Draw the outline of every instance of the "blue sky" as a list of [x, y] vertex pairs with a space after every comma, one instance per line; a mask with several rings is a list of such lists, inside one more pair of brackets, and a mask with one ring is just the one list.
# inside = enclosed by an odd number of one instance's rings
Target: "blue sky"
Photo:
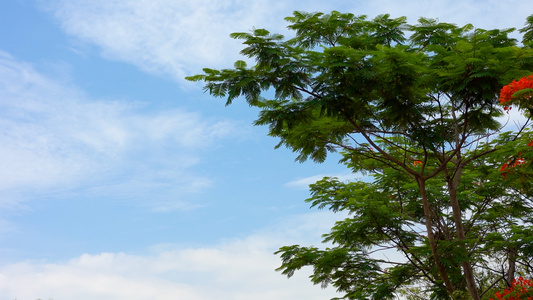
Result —
[[469, 22], [480, 28], [521, 27], [533, 8], [527, 1], [421, 1], [379, 1], [209, 0], [5, 0], [0, 3], [0, 260], [0, 299], [109, 300], [179, 299], [196, 300], [219, 299], [328, 299], [335, 294], [331, 289], [322, 290], [308, 282], [305, 272], [289, 280], [274, 271], [280, 261], [272, 253], [281, 246], [292, 244], [316, 244], [338, 216], [310, 209], [303, 200], [308, 196], [307, 185], [326, 174], [348, 179], [357, 177], [338, 164], [335, 155], [323, 164], [293, 162], [296, 155], [285, 149], [273, 150], [277, 140], [266, 136], [266, 128], [250, 126], [258, 112], [239, 101], [229, 107], [203, 93], [201, 85], [187, 82], [183, 78], [200, 72], [203, 67], [224, 68], [239, 58], [240, 42], [228, 38], [231, 32], [263, 28], [287, 34], [283, 18], [295, 10], [351, 12], [371, 16], [389, 12], [393, 17], [406, 16], [412, 24], [420, 15], [462, 25]]

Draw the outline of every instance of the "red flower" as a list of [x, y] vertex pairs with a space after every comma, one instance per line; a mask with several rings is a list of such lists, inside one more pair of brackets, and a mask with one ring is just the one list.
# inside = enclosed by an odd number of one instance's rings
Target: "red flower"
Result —
[[[504, 110], [510, 110], [509, 104], [514, 99], [513, 95], [517, 92], [524, 89], [533, 89], [533, 75], [532, 75], [521, 78], [518, 81], [514, 80], [510, 83], [506, 85], [501, 89], [499, 98], [500, 104], [504, 105]], [[533, 95], [528, 95], [526, 99], [530, 99]]]
[[499, 171], [505, 180], [506, 178], [506, 177], [509, 173], [511, 169], [515, 167], [526, 163], [526, 161], [522, 156], [521, 158], [522, 154], [523, 153], [519, 152], [517, 157], [514, 158], [509, 160], [508, 163], [504, 163], [500, 169], [499, 170]]
[[422, 161], [418, 160], [415, 160], [412, 164], [413, 166], [417, 166], [422, 164]]
[[[533, 291], [533, 282], [530, 280], [525, 280], [522, 276], [517, 279], [514, 279], [510, 287], [502, 291], [502, 293], [499, 291], [496, 292], [495, 297], [499, 300], [503, 299], [512, 300], [529, 299], [533, 298], [530, 296]], [[521, 297], [524, 293], [527, 298]]]
[[504, 163], [500, 169], [498, 170], [501, 172], [505, 171], [508, 167], [508, 163]]

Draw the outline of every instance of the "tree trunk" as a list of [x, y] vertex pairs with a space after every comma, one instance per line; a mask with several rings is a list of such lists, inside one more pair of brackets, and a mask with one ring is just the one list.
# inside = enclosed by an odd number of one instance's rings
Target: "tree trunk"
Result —
[[431, 211], [429, 203], [425, 186], [425, 179], [417, 178], [418, 185], [420, 190], [424, 212], [425, 221], [427, 232], [428, 239], [432, 253], [433, 258], [439, 273], [445, 285], [446, 289], [451, 296], [454, 291], [453, 287], [446, 271], [440, 262], [440, 256], [438, 252], [434, 234], [433, 231], [433, 226], [431, 216]]
[[515, 248], [513, 247], [509, 249], [509, 259], [508, 257], [509, 263], [507, 275], [507, 279], [506, 277], [508, 287], [510, 287], [513, 281], [514, 281], [514, 277], [516, 268], [516, 264], [517, 252]]
[[[463, 224], [462, 217], [462, 213], [460, 207], [457, 196], [457, 190], [462, 173], [462, 166], [459, 164], [453, 177], [450, 177], [446, 174], [449, 193], [450, 201], [451, 206], [452, 206], [454, 222], [456, 227], [457, 234], [457, 238], [459, 242], [459, 246], [463, 248], [465, 251], [469, 251], [462, 242], [466, 239]], [[472, 267], [469, 261], [462, 262], [463, 271], [468, 291], [470, 295], [474, 300], [478, 300], [480, 299]]]

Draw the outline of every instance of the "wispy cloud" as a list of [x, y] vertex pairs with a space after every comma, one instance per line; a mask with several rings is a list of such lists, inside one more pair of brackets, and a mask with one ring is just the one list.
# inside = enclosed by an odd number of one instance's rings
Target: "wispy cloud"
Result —
[[18, 61], [6, 53], [0, 52], [0, 164], [0, 188], [4, 191], [0, 204], [14, 206], [23, 194], [35, 194], [53, 190], [80, 188], [97, 193], [117, 196], [121, 199], [149, 198], [160, 210], [190, 207], [178, 200], [181, 195], [206, 189], [211, 183], [211, 179], [192, 173], [189, 168], [201, 162], [201, 149], [234, 134], [237, 130], [235, 124], [227, 120], [210, 120], [197, 113], [177, 109], [159, 112], [144, 112], [142, 103], [132, 103], [93, 99], [77, 88], [58, 83], [38, 73], [31, 65]]
[[221, 66], [221, 62], [227, 63], [228, 59], [237, 58], [241, 42], [230, 40], [229, 33], [237, 31], [247, 31], [259, 26], [264, 25], [275, 17], [282, 19], [277, 13], [285, 6], [284, 2], [275, 2], [263, 0], [254, 1], [236, 0], [228, 1], [206, 0], [193, 1], [181, 0], [126, 1], [116, 0], [104, 1], [71, 0], [67, 1], [48, 2], [48, 8], [56, 16], [65, 32], [99, 48], [105, 57], [130, 63], [148, 72], [168, 74], [182, 80], [184, 76], [199, 72], [203, 66]]
[[399, 1], [388, 0], [368, 1], [358, 1], [348, 4], [344, 1], [306, 1], [305, 6], [298, 1], [264, 0], [251, 1], [239, 0], [226, 1], [208, 0], [189, 1], [185, 0], [124, 1], [118, 0], [72, 0], [48, 1], [42, 0], [43, 6], [57, 18], [66, 33], [90, 45], [95, 45], [105, 57], [132, 64], [147, 72], [169, 75], [182, 82], [184, 76], [198, 73], [204, 67], [230, 67], [233, 61], [241, 58], [238, 53], [242, 47], [241, 42], [229, 38], [229, 33], [247, 31], [256, 28], [266, 28], [277, 33], [286, 33], [287, 22], [282, 19], [296, 10], [328, 12], [332, 10], [351, 12], [357, 15], [365, 14], [371, 18], [379, 14], [389, 13], [394, 17], [407, 16], [410, 23], [415, 23], [419, 17], [439, 18], [442, 22], [451, 22], [460, 25], [471, 23], [477, 27], [496, 28], [521, 27], [530, 11], [530, 4], [526, 1], [485, 1], [481, 6], [479, 1], [469, 0], [459, 2], [453, 1], [423, 1], [419, 0]]
[[440, 1], [436, 0], [410, 0], [406, 1], [384, 0], [375, 0], [371, 1], [365, 1], [367, 10], [373, 12], [390, 13], [392, 17], [407, 16], [410, 23], [415, 24], [419, 17], [436, 18], [443, 22], [455, 23], [460, 26], [470, 23], [476, 27], [488, 29], [499, 28], [522, 27], [525, 21], [527, 16], [531, 14], [531, 9], [530, 4], [524, 1], [512, 0], [504, 2], [495, 0], [487, 0], [482, 2], [475, 0], [467, 0], [458, 2], [451, 0]]
[[279, 273], [274, 271], [280, 264], [279, 258], [273, 255], [274, 251], [287, 243], [315, 244], [323, 231], [332, 226], [335, 219], [330, 212], [320, 212], [306, 215], [294, 216], [260, 232], [244, 238], [228, 240], [212, 246], [191, 248], [155, 247], [152, 253], [145, 255], [136, 255], [120, 253], [85, 254], [64, 262], [49, 263], [45, 262], [21, 262], [0, 267], [0, 298], [5, 299], [67, 299], [90, 300], [97, 298], [103, 300], [141, 300], [156, 299], [163, 300], [185, 299], [190, 300], [229, 299], [243, 300], [254, 299], [261, 300], [282, 299], [328, 299], [335, 296], [334, 289], [321, 290], [317, 285], [313, 287], [308, 278], [310, 269], [304, 269], [289, 280]]

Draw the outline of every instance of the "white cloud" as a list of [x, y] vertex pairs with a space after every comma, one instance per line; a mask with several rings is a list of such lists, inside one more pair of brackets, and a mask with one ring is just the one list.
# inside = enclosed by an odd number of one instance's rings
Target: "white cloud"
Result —
[[524, 127], [524, 125], [530, 124], [530, 120], [525, 116], [525, 111], [517, 108], [518, 107], [511, 107], [511, 109], [507, 111], [504, 115], [498, 118], [498, 120], [503, 126], [501, 131], [517, 131]]
[[[530, 3], [524, 1], [512, 0], [507, 1], [487, 0], [482, 1], [474, 0], [455, 1], [451, 0], [440, 1], [436, 0], [409, 0], [405, 1], [385, 0], [374, 0], [370, 1], [364, 1], [366, 13], [371, 18], [378, 14], [386, 13], [390, 13], [392, 17], [407, 16], [409, 24], [415, 24], [420, 17], [433, 18], [437, 18], [443, 22], [455, 23], [460, 26], [470, 23], [479, 28], [491, 29], [496, 28], [508, 28], [512, 27], [521, 28], [526, 20], [526, 18], [531, 12], [531, 8]], [[353, 11], [359, 11], [358, 6], [354, 4]]]
[[240, 43], [229, 38], [229, 33], [237, 31], [247, 31], [265, 24], [276, 17], [280, 21], [283, 17], [276, 13], [285, 6], [284, 2], [275, 2], [264, 0], [254, 1], [236, 0], [228, 1], [206, 0], [193, 1], [181, 0], [124, 1], [118, 0], [94, 1], [84, 0], [49, 2], [48, 7], [59, 20], [65, 32], [99, 47], [105, 57], [127, 62], [136, 65], [144, 71], [169, 74], [180, 80], [185, 76], [199, 72], [203, 66], [221, 66], [221, 62], [227, 63], [228, 58], [237, 59]]
[[410, 23], [415, 23], [420, 16], [438, 18], [442, 21], [456, 23], [460, 25], [471, 23], [478, 27], [493, 28], [521, 27], [530, 12], [530, 4], [526, 1], [484, 1], [468, 0], [459, 2], [453, 1], [427, 1], [419, 0], [399, 1], [387, 0], [346, 2], [342, 1], [306, 1], [305, 5], [298, 1], [262, 0], [251, 1], [241, 0], [222, 1], [212, 0], [162, 0], [140, 1], [105, 0], [71, 0], [51, 1], [43, 0], [44, 6], [54, 14], [65, 32], [91, 45], [96, 45], [105, 57], [133, 64], [147, 72], [170, 75], [179, 80], [188, 75], [199, 73], [202, 67], [231, 67], [232, 61], [243, 58], [237, 54], [242, 48], [241, 42], [229, 38], [229, 33], [247, 31], [253, 28], [267, 28], [273, 32], [286, 33], [287, 22], [283, 20], [295, 10], [328, 12], [332, 10], [351, 12], [357, 15], [366, 14], [370, 18], [383, 13], [390, 13], [392, 17], [407, 16]]
[[306, 215], [294, 216], [260, 232], [242, 239], [229, 240], [210, 247], [182, 248], [175, 249], [163, 247], [148, 255], [137, 255], [118, 253], [85, 254], [65, 262], [54, 263], [40, 262], [23, 262], [0, 266], [0, 298], [5, 299], [31, 300], [39, 298], [90, 300], [96, 299], [105, 300], [177, 300], [181, 299], [189, 300], [228, 299], [242, 300], [255, 299], [259, 300], [328, 299], [335, 296], [333, 289], [322, 290], [308, 281], [309, 270], [302, 270], [289, 280], [275, 270], [280, 264], [280, 259], [272, 254], [282, 245], [301, 243], [307, 245], [317, 241], [321, 234], [333, 225], [335, 218], [330, 212], [320, 212]]
[[17, 194], [32, 194], [81, 187], [99, 195], [113, 195], [128, 199], [146, 199], [149, 194], [158, 210], [192, 207], [178, 199], [180, 195], [205, 189], [212, 183], [208, 177], [193, 174], [189, 169], [200, 162], [202, 149], [234, 134], [237, 130], [232, 122], [225, 120], [210, 120], [199, 114], [178, 109], [146, 113], [141, 104], [91, 99], [76, 87], [65, 86], [43, 76], [34, 70], [32, 66], [16, 60], [8, 54], [0, 52], [0, 164], [0, 188], [3, 192], [0, 202], [3, 206], [15, 205], [21, 198]]

